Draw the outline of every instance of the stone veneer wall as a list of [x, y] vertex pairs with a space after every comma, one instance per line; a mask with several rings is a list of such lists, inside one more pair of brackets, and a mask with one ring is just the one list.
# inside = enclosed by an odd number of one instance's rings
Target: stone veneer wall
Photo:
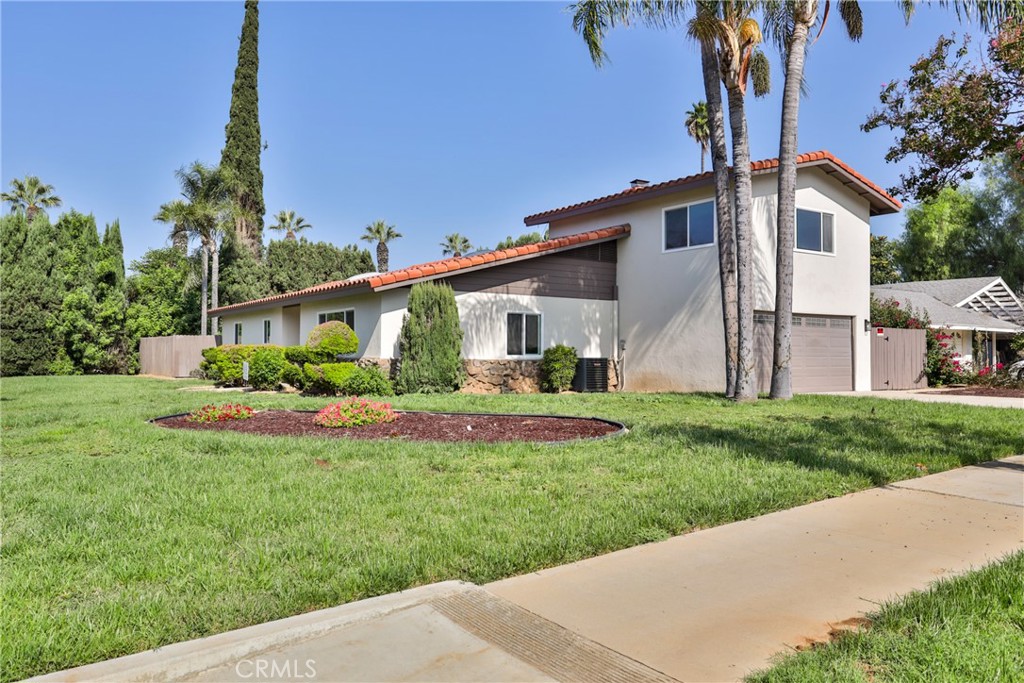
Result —
[[[464, 360], [466, 379], [461, 391], [465, 393], [482, 394], [517, 393], [536, 393], [540, 391], [540, 360]], [[377, 358], [361, 358], [355, 362], [360, 367], [377, 366], [394, 381], [398, 365], [395, 359]], [[609, 360], [608, 383], [609, 391], [616, 391], [619, 385], [617, 366], [615, 360]]]

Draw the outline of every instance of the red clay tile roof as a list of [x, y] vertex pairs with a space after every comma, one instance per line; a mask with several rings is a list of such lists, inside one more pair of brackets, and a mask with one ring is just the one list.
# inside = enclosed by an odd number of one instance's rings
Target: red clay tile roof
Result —
[[615, 226], [527, 245], [456, 258], [452, 258], [416, 265], [382, 274], [374, 274], [347, 280], [326, 282], [298, 291], [275, 295], [241, 303], [224, 306], [211, 310], [210, 314], [221, 314], [254, 306], [284, 301], [305, 296], [367, 285], [372, 292], [384, 287], [401, 283], [412, 284], [418, 280], [471, 268], [477, 269], [499, 264], [504, 261], [533, 258], [544, 254], [574, 248], [587, 243], [612, 240], [630, 233], [630, 224]]
[[[623, 191], [583, 202], [531, 215], [524, 218], [524, 223], [529, 226], [539, 225], [555, 220], [588, 213], [612, 206], [617, 206], [651, 198], [704, 182], [711, 183], [714, 173], [709, 171], [655, 184], [627, 189]], [[841, 176], [840, 181], [847, 185], [859, 185], [861, 190], [853, 189], [863, 196], [867, 196], [871, 204], [871, 215], [893, 213], [902, 209], [902, 204], [888, 193], [826, 150], [799, 155], [796, 162], [802, 166], [822, 166], [831, 168], [825, 173]], [[752, 171], [756, 174], [770, 172], [779, 167], [779, 160], [775, 158], [751, 162]]]

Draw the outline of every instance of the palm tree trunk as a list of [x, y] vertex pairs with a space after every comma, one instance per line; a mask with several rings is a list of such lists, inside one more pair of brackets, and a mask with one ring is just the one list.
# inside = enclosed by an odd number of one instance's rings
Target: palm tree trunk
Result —
[[383, 273], [389, 271], [389, 251], [387, 245], [384, 241], [379, 241], [376, 248], [377, 254], [377, 264], [378, 262], [377, 271]]
[[209, 253], [205, 245], [201, 245], [201, 266], [202, 270], [201, 279], [201, 328], [200, 332], [202, 336], [207, 336], [207, 310], [208, 296], [209, 260]]
[[25, 212], [26, 222], [30, 225], [33, 221], [35, 217], [38, 213], [40, 209], [36, 206], [32, 205], [28, 205]]
[[[212, 260], [212, 277], [211, 290], [212, 308], [216, 309], [219, 305], [219, 250], [216, 241], [211, 241], [210, 252]], [[219, 317], [213, 315], [211, 329], [212, 334], [217, 334], [219, 327]]]
[[[712, 168], [714, 172], [717, 230], [725, 351], [725, 395], [730, 398], [735, 394], [738, 329], [736, 286], [735, 236], [729, 178], [728, 157], [718, 57], [713, 43], [701, 43], [701, 59], [707, 106]], [[704, 159], [702, 150], [702, 173], [704, 169]]]
[[756, 373], [753, 342], [753, 266], [752, 193], [749, 145], [744, 96], [738, 85], [727, 86], [733, 151], [733, 171], [735, 184], [737, 285], [738, 337], [735, 400], [740, 401], [755, 401], [757, 397]]
[[[782, 106], [777, 203], [777, 235], [776, 280], [773, 356], [770, 399], [788, 399], [792, 397], [792, 355], [793, 279], [796, 211], [795, 202], [797, 171], [797, 142], [800, 89], [804, 67], [806, 44], [810, 25], [798, 19], [795, 23], [786, 58], [786, 72]], [[806, 11], [809, 7], [802, 7], [805, 17], [814, 15]], [[816, 3], [812, 1], [804, 4], [816, 9]]]

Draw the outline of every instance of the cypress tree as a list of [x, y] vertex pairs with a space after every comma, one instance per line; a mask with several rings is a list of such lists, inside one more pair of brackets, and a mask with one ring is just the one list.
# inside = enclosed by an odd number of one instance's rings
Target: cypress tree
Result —
[[463, 337], [454, 293], [450, 285], [428, 282], [415, 285], [410, 290], [406, 314], [399, 336], [400, 361], [396, 387], [401, 393], [427, 392], [431, 393], [455, 391], [460, 387], [464, 378], [464, 370], [461, 358], [461, 349]]
[[[220, 281], [218, 306], [222, 306], [239, 303], [266, 296], [270, 293], [267, 278], [266, 268], [260, 257], [259, 250], [255, 256], [252, 251], [245, 246], [237, 235], [229, 231], [224, 238], [220, 250]], [[256, 244], [257, 249], [262, 251], [262, 244]]]
[[238, 203], [250, 216], [237, 222], [236, 229], [255, 254], [262, 242], [263, 218], [265, 211], [263, 192], [263, 176], [260, 166], [262, 139], [260, 129], [258, 109], [258, 0], [245, 0], [245, 14], [240, 41], [228, 123], [226, 127], [226, 143], [222, 153], [221, 166], [232, 169], [240, 184]]
[[[58, 354], [58, 344], [52, 332], [52, 326], [61, 306], [62, 292], [59, 274], [56, 270], [57, 232], [45, 214], [40, 211], [29, 225], [23, 215], [13, 215], [2, 218], [5, 258], [0, 268], [3, 285], [3, 295], [0, 299], [0, 374], [5, 376], [46, 374]], [[24, 233], [24, 242], [16, 252], [7, 240]]]

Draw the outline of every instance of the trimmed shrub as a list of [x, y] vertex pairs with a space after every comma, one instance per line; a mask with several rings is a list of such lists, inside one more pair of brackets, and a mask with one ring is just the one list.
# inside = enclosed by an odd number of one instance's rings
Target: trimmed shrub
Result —
[[355, 371], [356, 367], [354, 363], [326, 363], [318, 365], [308, 364], [304, 365], [305, 390], [309, 393], [329, 395], [336, 395], [340, 393], [343, 382]]
[[371, 366], [364, 368], [358, 367], [341, 383], [341, 393], [352, 396], [391, 396], [394, 392], [391, 382], [379, 367]]
[[576, 349], [565, 345], [557, 345], [545, 350], [540, 366], [541, 380], [541, 386], [544, 391], [559, 392], [570, 388], [575, 377], [578, 360]]
[[396, 388], [400, 393], [432, 392], [452, 392], [460, 387], [464, 378], [464, 369], [461, 357], [463, 333], [459, 325], [459, 317], [453, 290], [450, 285], [428, 282], [415, 285], [410, 289], [407, 310], [399, 337], [400, 362]]
[[346, 324], [340, 321], [329, 321], [316, 326], [310, 333], [307, 339], [306, 346], [308, 350], [319, 355], [325, 354], [329, 355], [332, 362], [337, 354], [353, 354], [358, 350], [359, 341], [352, 329]]
[[250, 362], [249, 385], [258, 390], [274, 390], [279, 386], [284, 368], [288, 365], [280, 347], [264, 347], [258, 349], [253, 353]]
[[319, 411], [313, 421], [321, 427], [334, 428], [348, 428], [364, 425], [391, 422], [397, 419], [397, 415], [388, 403], [379, 403], [353, 397], [342, 402], [331, 404]]
[[204, 360], [200, 365], [200, 369], [207, 378], [225, 386], [239, 386], [243, 385], [242, 374], [242, 362], [250, 361], [250, 374], [252, 370], [251, 363], [253, 354], [258, 350], [275, 349], [280, 352], [281, 347], [270, 345], [223, 345], [202, 350]]
[[296, 365], [287, 362], [282, 369], [280, 381], [297, 389], [303, 389], [305, 385], [305, 379], [303, 369]]

